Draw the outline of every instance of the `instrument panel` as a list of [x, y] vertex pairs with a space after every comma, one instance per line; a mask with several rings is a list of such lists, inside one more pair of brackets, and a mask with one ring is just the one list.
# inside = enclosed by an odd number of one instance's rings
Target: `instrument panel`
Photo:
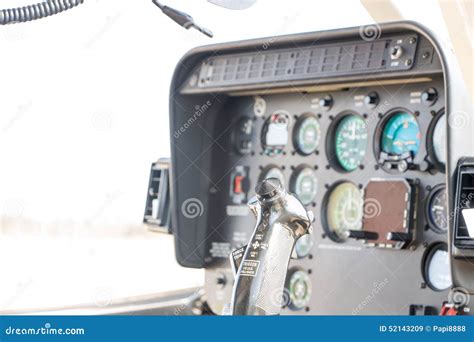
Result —
[[[247, 151], [239, 150], [241, 140], [235, 133], [229, 137], [225, 134], [217, 141], [216, 158], [222, 167], [213, 169], [212, 179], [228, 178], [229, 198], [216, 197], [210, 204], [219, 215], [213, 215], [212, 226], [222, 226], [211, 238], [209, 246], [216, 274], [231, 279], [225, 270], [227, 260], [221, 248], [230, 250], [243, 244], [250, 236], [250, 229], [255, 223], [245, 204], [259, 180], [274, 177], [280, 179], [316, 217], [313, 233], [296, 243], [294, 257], [290, 264], [288, 298], [297, 297], [297, 305], [287, 305], [285, 313], [298, 313], [301, 308], [311, 313], [346, 314], [349, 300], [339, 301], [341, 296], [363, 300], [364, 283], [370, 289], [381, 282], [384, 287], [383, 303], [402, 287], [429, 299], [429, 304], [438, 307], [448, 294], [441, 294], [450, 278], [447, 253], [437, 252], [436, 257], [423, 258], [426, 250], [432, 250], [432, 244], [446, 246], [447, 238], [447, 208], [443, 159], [444, 155], [438, 126], [444, 123], [443, 101], [439, 100], [433, 105], [425, 103], [422, 95], [426, 89], [435, 88], [440, 95], [444, 92], [440, 79], [426, 84], [420, 84], [348, 89], [332, 93], [284, 94], [250, 97], [238, 97], [229, 99], [224, 111], [235, 120], [231, 125], [242, 128], [240, 123], [246, 121], [252, 128], [248, 138]], [[380, 313], [403, 314], [409, 311], [394, 300], [389, 300], [383, 309], [374, 303], [367, 304], [366, 313]], [[265, 103], [266, 110], [262, 115], [254, 110], [256, 102]], [[220, 132], [229, 124], [223, 117], [215, 127]], [[225, 172], [228, 168], [248, 170], [241, 175], [231, 171], [226, 178]], [[368, 97], [375, 95], [378, 99], [376, 107], [371, 105]], [[320, 99], [331, 97], [331, 105], [326, 107]], [[250, 190], [242, 196], [242, 181]], [[333, 293], [335, 297], [331, 300], [322, 293]], [[412, 304], [420, 304], [414, 298]]]
[[[230, 301], [233, 279], [228, 257], [232, 251], [247, 244], [256, 221], [247, 205], [257, 183], [266, 178], [278, 178], [314, 215], [313, 232], [296, 241], [288, 271], [283, 299], [283, 314], [378, 314], [405, 315], [422, 306], [438, 310], [447, 298], [451, 280], [447, 251], [447, 197], [445, 184], [446, 142], [446, 126], [443, 76], [438, 59], [431, 44], [419, 34], [394, 32], [392, 38], [388, 35], [370, 44], [347, 41], [347, 35], [337, 50], [335, 41], [321, 41], [321, 47], [314, 48], [315, 54], [337, 54], [320, 60], [337, 65], [339, 59], [347, 67], [344, 47], [351, 46], [351, 52], [363, 51], [368, 67], [367, 75], [353, 63], [353, 72], [340, 82], [343, 71], [325, 76], [321, 65], [320, 79], [303, 78], [294, 82], [301, 52], [312, 49], [292, 50], [286, 47], [279, 53], [267, 51], [253, 55], [242, 53], [198, 59], [194, 67], [187, 68], [180, 84], [180, 106], [187, 106], [180, 120], [171, 127], [184, 131], [175, 137], [175, 177], [180, 179], [175, 206], [183, 211], [181, 204], [188, 200], [200, 200], [202, 212], [184, 221], [179, 213], [174, 219], [187, 224], [186, 230], [177, 231], [177, 260], [185, 266], [206, 268], [206, 289], [208, 304], [219, 315]], [[285, 65], [289, 74], [286, 87], [280, 88], [283, 76], [276, 76], [273, 84], [251, 80], [252, 68], [261, 68], [264, 75], [266, 58], [279, 74], [279, 65]], [[385, 74], [373, 71], [372, 53], [377, 56], [376, 63], [397, 69]], [[239, 78], [243, 76], [248, 65], [248, 76], [238, 88]], [[308, 73], [311, 67], [312, 52], [307, 54]], [[194, 144], [196, 148], [188, 149], [185, 142]]]

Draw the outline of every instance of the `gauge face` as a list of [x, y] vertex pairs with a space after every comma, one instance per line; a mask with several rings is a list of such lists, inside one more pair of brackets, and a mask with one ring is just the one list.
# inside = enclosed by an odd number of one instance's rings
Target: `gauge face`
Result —
[[327, 228], [329, 232], [328, 236], [338, 241], [344, 240], [348, 230], [360, 230], [362, 226], [363, 208], [363, 198], [361, 190], [355, 185], [349, 182], [345, 182], [336, 186], [329, 195], [326, 212]]
[[428, 248], [423, 259], [424, 260], [423, 275], [425, 281], [430, 288], [436, 291], [442, 291], [452, 287], [452, 281], [450, 267], [449, 255], [447, 251], [447, 245], [444, 243], [436, 243]]
[[311, 296], [312, 288], [311, 280], [309, 276], [305, 271], [301, 270], [294, 270], [290, 275], [287, 287], [287, 291], [289, 291], [289, 305], [291, 309], [298, 310], [304, 308], [307, 304]]
[[311, 167], [307, 166], [303, 166], [296, 169], [292, 176], [291, 183], [291, 190], [305, 206], [311, 203], [316, 195], [317, 191], [317, 180], [315, 172]]
[[304, 258], [304, 257], [308, 256], [313, 246], [313, 239], [312, 234], [305, 234], [298, 239], [295, 245], [295, 251], [298, 259]]
[[287, 113], [279, 112], [271, 115], [266, 121], [263, 127], [261, 135], [262, 139], [262, 144], [265, 154], [269, 156], [274, 156], [282, 153], [284, 149], [288, 142], [288, 128], [290, 121], [289, 115]]
[[365, 156], [367, 147], [368, 137], [367, 128], [364, 119], [357, 115], [351, 114], [342, 118], [338, 124], [335, 133], [334, 140], [336, 157], [340, 166], [346, 171], [353, 171], [360, 165]]
[[401, 155], [410, 152], [414, 155], [418, 152], [421, 138], [421, 132], [417, 121], [414, 115], [406, 112], [397, 112], [389, 118], [383, 129], [381, 141], [381, 149], [388, 154], [397, 155]]
[[301, 154], [308, 155], [315, 152], [319, 145], [321, 134], [321, 130], [319, 122], [316, 116], [312, 114], [303, 114], [298, 120], [295, 126], [295, 129], [293, 133], [293, 137], [296, 150]]
[[262, 181], [269, 178], [276, 178], [280, 181], [283, 186], [285, 185], [285, 180], [284, 175], [282, 171], [278, 166], [274, 165], [269, 165], [263, 169], [260, 175], [259, 180], [260, 181]]
[[428, 194], [427, 203], [426, 218], [431, 229], [438, 233], [446, 233], [448, 228], [448, 219], [447, 215], [448, 211], [447, 204], [447, 196], [446, 191], [444, 186], [438, 186], [433, 188], [429, 195]]
[[437, 121], [433, 133], [432, 142], [432, 146], [434, 150], [435, 155], [438, 162], [445, 165], [446, 163], [446, 124], [446, 116], [444, 113]]

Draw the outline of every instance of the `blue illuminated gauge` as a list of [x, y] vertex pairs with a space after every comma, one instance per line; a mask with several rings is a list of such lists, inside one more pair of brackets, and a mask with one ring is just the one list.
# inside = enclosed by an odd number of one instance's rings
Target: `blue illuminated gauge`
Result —
[[365, 156], [367, 147], [368, 137], [367, 127], [363, 118], [357, 115], [351, 114], [341, 119], [337, 126], [334, 138], [335, 152], [339, 165], [346, 171], [352, 171], [358, 168]]
[[291, 178], [290, 183], [290, 190], [296, 195], [303, 205], [309, 205], [314, 199], [316, 195], [317, 191], [317, 180], [315, 172], [311, 167], [307, 166], [299, 166], [294, 172]]
[[402, 155], [408, 152], [413, 156], [418, 152], [420, 146], [421, 134], [417, 120], [413, 114], [406, 112], [397, 112], [391, 116], [384, 126], [381, 139], [381, 150], [391, 155]]
[[316, 116], [312, 114], [308, 113], [301, 116], [296, 123], [293, 134], [293, 139], [295, 147], [298, 152], [303, 155], [309, 155], [315, 152], [319, 145], [321, 134], [321, 130], [319, 122]]

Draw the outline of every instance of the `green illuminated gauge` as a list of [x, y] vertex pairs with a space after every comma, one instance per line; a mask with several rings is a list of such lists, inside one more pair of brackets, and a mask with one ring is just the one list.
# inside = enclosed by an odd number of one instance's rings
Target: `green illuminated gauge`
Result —
[[364, 159], [366, 153], [368, 141], [368, 135], [366, 123], [363, 118], [358, 115], [351, 114], [345, 116], [338, 122], [334, 137], [335, 151], [338, 163], [343, 170], [350, 171], [357, 169]]
[[406, 112], [397, 112], [389, 118], [383, 129], [381, 141], [381, 149], [385, 152], [391, 155], [397, 155], [399, 156], [409, 152], [414, 155], [416, 155], [420, 147], [421, 133], [417, 120], [413, 114]]
[[283, 186], [285, 185], [285, 180], [284, 175], [281, 169], [277, 166], [273, 164], [270, 164], [263, 169], [259, 177], [260, 182], [266, 179], [271, 178], [276, 178], [280, 181]]
[[295, 245], [295, 250], [296, 256], [299, 260], [300, 259], [304, 258], [310, 254], [312, 248], [314, 243], [312, 234], [305, 234], [298, 239]]
[[321, 130], [319, 122], [316, 116], [312, 114], [308, 113], [302, 115], [297, 121], [293, 133], [293, 141], [296, 149], [300, 154], [305, 155], [309, 155], [315, 152], [319, 145], [321, 134]]
[[290, 186], [291, 192], [293, 192], [304, 205], [309, 205], [314, 199], [316, 195], [317, 191], [317, 180], [315, 172], [311, 167], [303, 165], [295, 169], [290, 181]]
[[308, 303], [310, 299], [312, 290], [312, 285], [311, 280], [308, 274], [304, 271], [300, 269], [294, 269], [290, 271], [287, 280], [286, 288], [284, 296], [290, 298], [284, 298], [290, 308], [294, 310], [299, 310], [305, 307]]
[[363, 198], [361, 190], [355, 185], [349, 182], [345, 182], [336, 186], [329, 194], [326, 212], [326, 229], [329, 237], [335, 241], [339, 242], [345, 240], [348, 230], [359, 230], [362, 228], [363, 206]]

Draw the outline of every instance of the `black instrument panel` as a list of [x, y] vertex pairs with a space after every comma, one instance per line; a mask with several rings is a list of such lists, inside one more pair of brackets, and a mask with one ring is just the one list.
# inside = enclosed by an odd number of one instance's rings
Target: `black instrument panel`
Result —
[[[410, 53], [410, 67], [391, 73], [372, 74], [363, 70], [347, 76], [348, 83], [341, 83], [341, 76], [299, 81], [279, 79], [275, 86], [246, 80], [239, 89], [236, 72], [228, 86], [221, 69], [217, 87], [211, 80], [193, 88], [191, 80], [210, 68], [209, 59], [196, 53], [195, 66], [184, 69], [176, 85], [181, 90], [173, 95], [171, 105], [179, 101], [180, 115], [173, 117], [173, 179], [176, 230], [177, 259], [184, 266], [206, 268], [206, 291], [209, 304], [218, 315], [230, 300], [233, 277], [227, 260], [231, 251], [246, 244], [256, 222], [246, 204], [260, 179], [278, 177], [316, 216], [313, 233], [297, 243], [290, 265], [283, 301], [285, 314], [408, 314], [412, 305], [439, 308], [447, 296], [446, 285], [450, 279], [445, 250], [447, 216], [445, 186], [445, 145], [444, 86], [439, 61], [432, 47], [422, 35], [394, 32], [394, 36], [415, 37]], [[187, 213], [185, 203], [198, 202], [198, 212]], [[222, 50], [213, 50], [211, 57], [226, 52], [229, 46], [222, 46]], [[385, 63], [390, 63], [390, 54], [383, 54]], [[227, 61], [236, 60], [232, 50]], [[249, 61], [239, 60], [239, 68]], [[331, 35], [331, 48], [336, 43]], [[287, 46], [280, 54], [286, 56]], [[342, 42], [347, 45], [349, 35]]]

